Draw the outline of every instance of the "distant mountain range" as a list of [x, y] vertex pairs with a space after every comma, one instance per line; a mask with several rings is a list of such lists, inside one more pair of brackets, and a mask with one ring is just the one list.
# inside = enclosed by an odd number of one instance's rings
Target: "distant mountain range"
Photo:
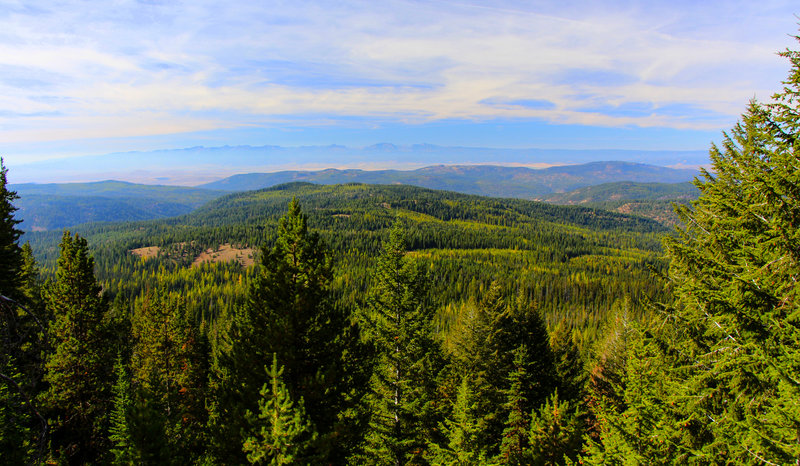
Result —
[[276, 146], [245, 146], [195, 147], [182, 149], [119, 153], [95, 156], [75, 157], [26, 164], [10, 165], [10, 179], [12, 183], [35, 182], [81, 182], [113, 179], [147, 184], [196, 185], [239, 173], [271, 172], [292, 169], [358, 168], [372, 170], [385, 168], [412, 169], [439, 164], [524, 166], [531, 167], [577, 164], [606, 160], [646, 163], [659, 166], [692, 167], [708, 164], [708, 151], [565, 150], [549, 149], [520, 149], [453, 147], [425, 144], [405, 145], [401, 146], [384, 143], [365, 147], [325, 146], [286, 147]]
[[402, 184], [488, 196], [533, 199], [546, 194], [563, 192], [588, 186], [617, 181], [678, 183], [693, 179], [697, 174], [696, 170], [670, 168], [627, 162], [595, 162], [579, 165], [559, 166], [541, 169], [532, 169], [524, 167], [446, 165], [432, 166], [414, 170], [385, 170], [373, 171], [355, 170], [287, 171], [272, 173], [256, 173], [236, 175], [198, 187], [226, 191], [244, 191], [264, 188], [292, 181], [302, 181], [320, 184], [358, 183], [377, 184]]
[[[685, 182], [698, 174], [695, 170], [677, 169], [627, 162], [594, 162], [585, 164], [534, 169], [524, 167], [445, 165], [433, 166], [412, 170], [386, 170], [370, 171], [354, 169], [345, 170], [291, 171], [237, 175], [193, 188], [177, 186], [147, 185], [116, 181], [83, 183], [41, 184], [29, 183], [9, 185], [21, 196], [15, 203], [19, 210], [16, 216], [23, 220], [22, 228], [26, 230], [55, 230], [87, 222], [145, 220], [186, 214], [228, 192], [257, 190], [289, 182], [300, 181], [326, 185], [348, 183], [381, 184], [403, 184], [487, 196], [542, 200], [562, 204], [593, 204], [620, 199], [681, 199], [691, 195], [693, 186]], [[663, 183], [683, 183], [675, 185]]]

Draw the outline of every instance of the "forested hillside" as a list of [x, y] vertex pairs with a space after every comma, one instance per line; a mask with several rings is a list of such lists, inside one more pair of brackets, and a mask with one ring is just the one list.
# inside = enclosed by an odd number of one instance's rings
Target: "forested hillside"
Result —
[[540, 199], [550, 203], [570, 205], [580, 205], [622, 213], [641, 216], [655, 220], [665, 225], [671, 226], [678, 223], [679, 218], [675, 211], [674, 204], [687, 204], [699, 196], [699, 190], [695, 185], [689, 182], [681, 183], [650, 183], [616, 182], [586, 187], [563, 193], [550, 195]]
[[9, 187], [20, 196], [16, 203], [22, 221], [19, 228], [29, 231], [58, 230], [83, 223], [131, 221], [170, 217], [186, 214], [205, 203], [222, 195], [220, 191], [173, 186], [145, 185], [115, 181], [103, 181], [90, 183], [36, 184], [32, 183], [16, 185]]
[[[122, 342], [147, 330], [136, 323], [155, 305], [162, 318], [188, 319], [186, 330], [208, 340], [209, 350], [199, 350], [209, 365], [201, 378], [215, 382], [213, 364], [218, 351], [234, 351], [220, 336], [251, 304], [265, 276], [267, 266], [282, 243], [301, 239], [281, 236], [287, 222], [306, 222], [317, 235], [325, 272], [326, 303], [346, 315], [349, 322], [370, 308], [378, 274], [381, 253], [394, 230], [395, 259], [409, 264], [408, 280], [419, 280], [411, 306], [420, 309], [419, 332], [431, 340], [426, 344], [439, 355], [429, 382], [444, 376], [439, 389], [432, 385], [426, 403], [456, 401], [458, 380], [451, 358], [461, 350], [464, 329], [474, 326], [473, 314], [506, 309], [529, 309], [540, 323], [539, 343], [548, 347], [547, 327], [572, 349], [573, 365], [591, 353], [591, 343], [619, 311], [638, 316], [644, 297], [664, 295], [650, 268], [661, 269], [659, 238], [666, 230], [653, 221], [578, 207], [564, 207], [511, 199], [495, 199], [403, 186], [348, 185], [326, 186], [297, 183], [264, 190], [227, 195], [185, 216], [157, 221], [82, 226], [79, 232], [88, 242], [50, 232], [25, 234], [46, 270], [60, 257], [56, 271], [63, 267], [65, 248], [83, 244], [82, 255], [93, 251], [96, 275], [111, 303], [104, 311]], [[240, 248], [264, 245], [260, 268], [243, 268], [238, 262], [208, 262], [196, 267], [190, 266], [202, 251], [224, 244]], [[211, 443], [207, 447], [194, 446], [188, 459], [212, 454], [244, 461], [242, 445], [232, 451], [216, 451]], [[361, 380], [362, 405], [355, 414], [366, 416], [370, 411], [368, 399], [370, 374], [350, 371]], [[503, 422], [493, 421], [496, 440], [485, 440], [486, 455], [499, 455]], [[228, 429], [211, 411], [205, 427], [193, 424], [211, 442], [213, 429]], [[360, 348], [371, 356], [358, 364], [362, 369], [390, 364], [373, 353], [376, 349]], [[372, 448], [353, 440], [353, 445], [335, 455], [365, 455]], [[160, 455], [137, 438], [136, 455]], [[159, 252], [149, 257], [134, 256], [131, 251], [156, 246]], [[443, 411], [431, 412], [425, 429], [436, 428]], [[134, 368], [138, 350], [119, 342]], [[351, 426], [338, 435], [359, 436], [364, 427]], [[330, 420], [314, 419], [316, 428], [334, 429]], [[269, 379], [254, 373], [252, 387], [258, 388]], [[269, 353], [263, 353], [253, 365], [269, 366]], [[315, 454], [333, 455], [323, 445], [314, 443]], [[206, 394], [203, 403], [223, 403], [216, 395]], [[368, 333], [366, 320], [351, 331]], [[299, 202], [279, 224], [293, 198]], [[297, 382], [285, 383], [284, 390], [295, 391]], [[504, 325], [514, 325], [518, 318], [512, 313]], [[491, 389], [499, 397], [506, 389], [501, 385]], [[323, 403], [306, 394], [304, 403]], [[531, 344], [523, 332], [517, 341]], [[242, 410], [238, 422], [248, 425]], [[275, 366], [271, 372], [276, 378], [280, 368]], [[216, 390], [227, 390], [225, 382]]]

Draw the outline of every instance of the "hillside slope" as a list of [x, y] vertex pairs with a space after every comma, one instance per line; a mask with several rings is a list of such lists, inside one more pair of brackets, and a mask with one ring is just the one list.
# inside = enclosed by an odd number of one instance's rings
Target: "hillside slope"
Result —
[[20, 226], [24, 230], [58, 230], [87, 222], [112, 222], [145, 220], [169, 217], [186, 214], [209, 201], [222, 195], [222, 192], [204, 189], [157, 185], [146, 185], [115, 181], [103, 181], [93, 183], [29, 184], [10, 185], [10, 189], [15, 190], [20, 198], [14, 203], [18, 209], [17, 218], [24, 219]]

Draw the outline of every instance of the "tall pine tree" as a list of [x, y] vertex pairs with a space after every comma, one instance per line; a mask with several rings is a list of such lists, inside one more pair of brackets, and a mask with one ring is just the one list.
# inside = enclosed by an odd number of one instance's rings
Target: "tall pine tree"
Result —
[[40, 308], [38, 270], [29, 245], [20, 248], [18, 242], [21, 232], [16, 227], [21, 222], [14, 217], [16, 209], [12, 203], [18, 196], [7, 187], [7, 171], [0, 157], [0, 462], [5, 463], [37, 462], [42, 460], [48, 427], [35, 399], [42, 388], [42, 357], [47, 323]]
[[[330, 298], [329, 284], [331, 277], [330, 257], [318, 234], [309, 232], [306, 219], [297, 200], [293, 198], [286, 214], [279, 221], [277, 240], [271, 249], [264, 248], [259, 273], [249, 293], [247, 304], [237, 308], [220, 323], [214, 353], [212, 387], [214, 394], [211, 417], [216, 455], [220, 461], [241, 462], [245, 460], [241, 448], [244, 439], [255, 434], [254, 427], [246, 422], [244, 413], [258, 409], [259, 390], [265, 381], [261, 369], [275, 354], [284, 366], [283, 380], [293, 399], [304, 399], [310, 418], [319, 430], [321, 439], [317, 446], [323, 456], [341, 454], [329, 442], [337, 428], [337, 421], [344, 400], [342, 382], [348, 380], [342, 373], [343, 336], [349, 321], [342, 308], [334, 306]], [[234, 448], [232, 439], [238, 439], [238, 448]]]
[[617, 408], [627, 416], [613, 430], [627, 434], [611, 436], [605, 443], [605, 463], [622, 460], [634, 452], [644, 461], [686, 457], [698, 463], [755, 464], [795, 464], [800, 462], [800, 316], [797, 279], [800, 274], [800, 118], [800, 52], [787, 51], [782, 54], [791, 61], [791, 71], [782, 91], [774, 96], [774, 102], [765, 106], [753, 101], [740, 121], [710, 153], [712, 166], [696, 183], [701, 195], [691, 206], [678, 208], [684, 226], [665, 241], [670, 265], [668, 280], [677, 300], [662, 310], [664, 318], [645, 333], [635, 353], [628, 353], [624, 398]]
[[401, 464], [422, 462], [426, 446], [437, 426], [435, 384], [441, 365], [441, 350], [432, 333], [432, 311], [425, 303], [427, 277], [420, 264], [407, 257], [405, 234], [399, 221], [391, 229], [374, 273], [375, 283], [363, 315], [366, 336], [375, 349], [376, 363], [371, 381], [370, 410], [370, 424], [363, 461], [372, 464]]
[[52, 351], [47, 357], [45, 380], [50, 384], [43, 398], [52, 419], [52, 444], [55, 456], [72, 464], [99, 462], [107, 450], [106, 431], [112, 396], [111, 391], [114, 357], [113, 348], [109, 341], [104, 316], [108, 306], [94, 275], [94, 261], [89, 252], [86, 240], [65, 230], [62, 237], [55, 279], [45, 290], [45, 300], [53, 321], [49, 328]]
[[19, 297], [20, 273], [23, 263], [22, 252], [18, 240], [23, 232], [16, 227], [22, 221], [17, 219], [13, 216], [17, 209], [13, 204], [14, 200], [18, 199], [17, 193], [8, 189], [7, 180], [7, 174], [8, 170], [5, 166], [1, 157], [0, 160], [0, 295], [13, 298]]

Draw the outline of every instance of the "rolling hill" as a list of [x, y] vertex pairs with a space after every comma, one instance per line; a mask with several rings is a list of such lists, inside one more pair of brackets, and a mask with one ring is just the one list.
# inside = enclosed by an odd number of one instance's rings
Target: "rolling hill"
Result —
[[676, 225], [680, 221], [674, 209], [674, 204], [685, 204], [698, 198], [700, 192], [692, 182], [674, 183], [649, 183], [617, 182], [590, 186], [564, 193], [553, 194], [539, 199], [550, 203], [568, 205], [579, 205], [650, 218], [668, 226]]
[[46, 230], [61, 229], [88, 222], [101, 222], [130, 221], [169, 217], [186, 214], [209, 201], [218, 197], [224, 193], [211, 190], [173, 186], [145, 185], [116, 181], [103, 181], [90, 183], [43, 184], [26, 184], [10, 185], [10, 189], [15, 190], [20, 198], [14, 203], [18, 210], [16, 217], [22, 219], [21, 228], [25, 230]]
[[602, 183], [622, 181], [641, 182], [663, 182], [672, 183], [689, 181], [698, 173], [694, 170], [669, 168], [630, 162], [613, 161], [560, 166], [541, 169], [483, 165], [440, 165], [405, 171], [397, 170], [382, 170], [374, 171], [356, 170], [286, 171], [271, 173], [256, 173], [237, 175], [199, 186], [204, 188], [229, 191], [244, 191], [258, 189], [293, 181], [303, 181], [324, 184], [335, 184], [353, 182], [373, 184], [406, 184], [434, 189], [442, 189], [477, 195], [531, 199], [552, 193], [557, 193]]

